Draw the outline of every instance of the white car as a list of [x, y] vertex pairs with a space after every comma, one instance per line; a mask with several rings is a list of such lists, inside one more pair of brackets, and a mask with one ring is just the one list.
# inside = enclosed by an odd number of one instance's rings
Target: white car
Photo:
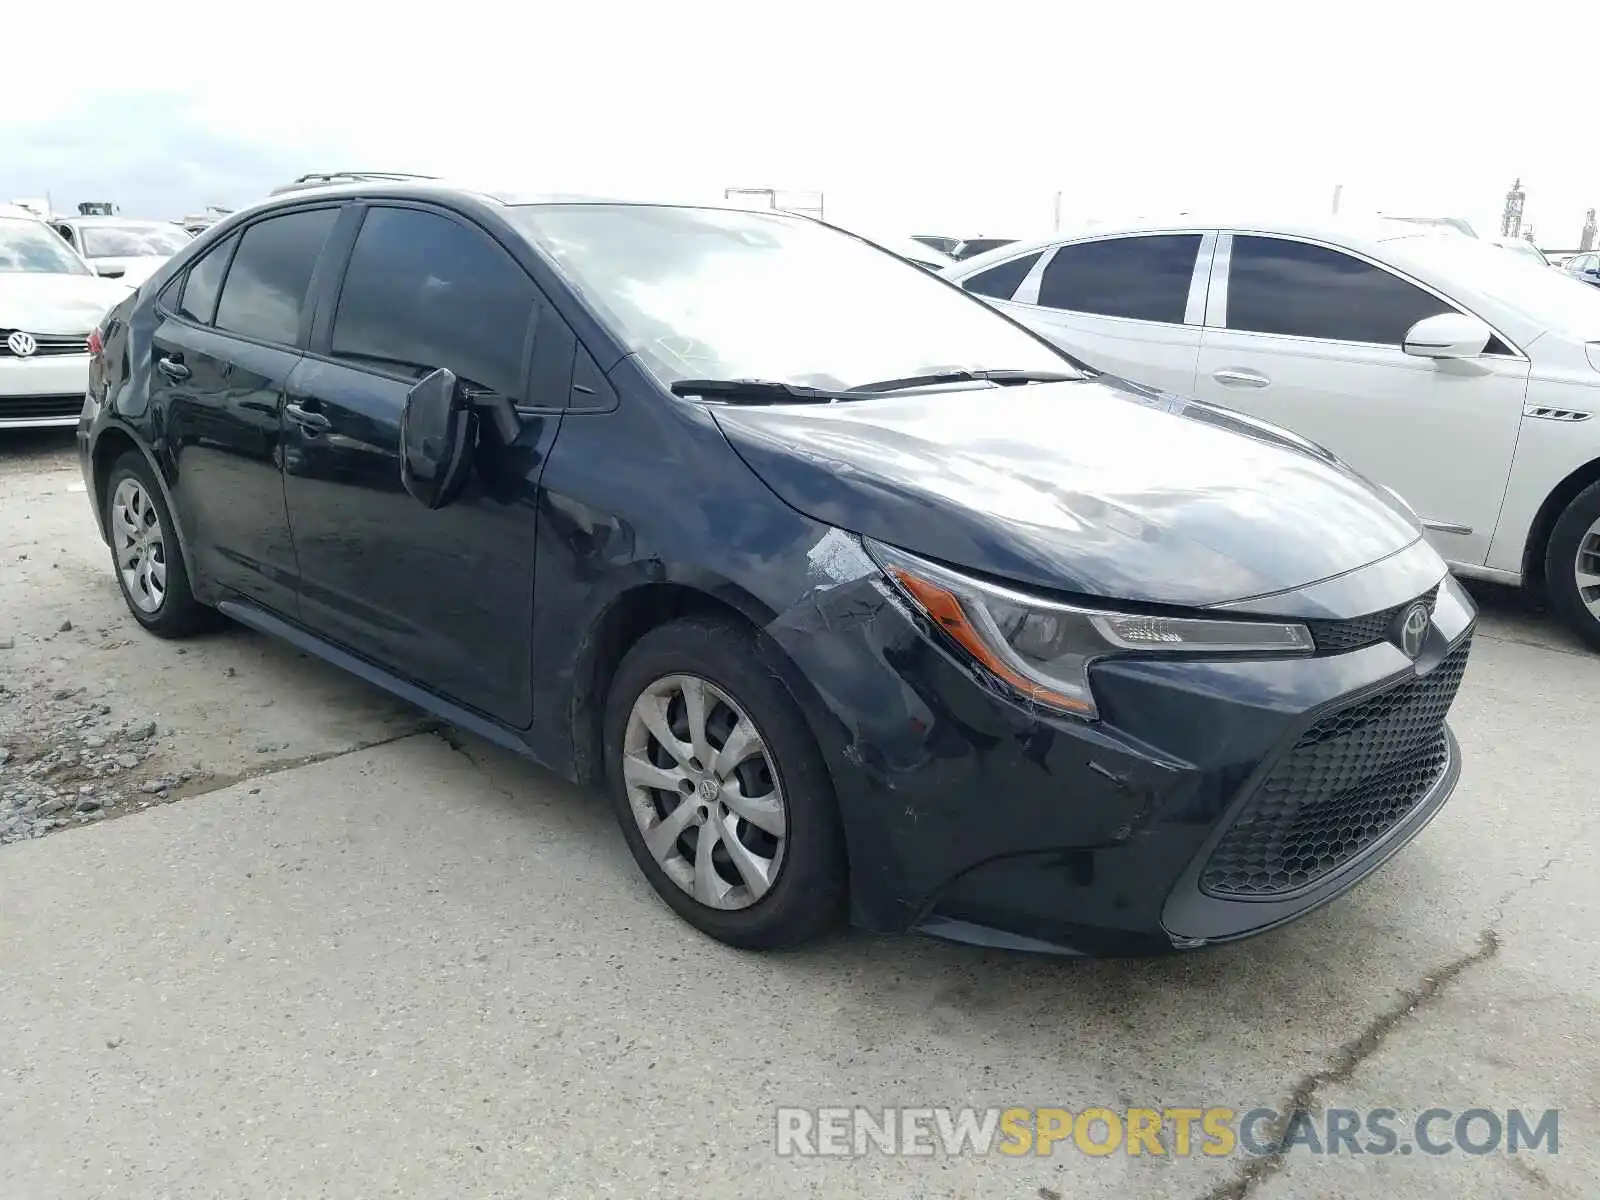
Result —
[[89, 373], [88, 338], [108, 309], [128, 294], [128, 286], [99, 276], [41, 219], [25, 209], [0, 207], [0, 429], [75, 425], [83, 406]]
[[97, 274], [133, 285], [141, 283], [178, 251], [193, 240], [182, 228], [169, 222], [130, 219], [118, 216], [79, 216], [53, 218], [51, 225], [94, 269]]
[[[1197, 396], [1278, 424], [1320, 444], [1368, 477], [1395, 490], [1413, 506], [1436, 547], [1461, 576], [1544, 587], [1556, 609], [1585, 640], [1600, 649], [1600, 289], [1586, 287], [1485, 241], [1387, 221], [1319, 224], [1198, 222], [1190, 218], [1002, 247], [941, 272], [1099, 370], [1161, 389]], [[1204, 503], [1204, 497], [1174, 497], [1174, 502]]]

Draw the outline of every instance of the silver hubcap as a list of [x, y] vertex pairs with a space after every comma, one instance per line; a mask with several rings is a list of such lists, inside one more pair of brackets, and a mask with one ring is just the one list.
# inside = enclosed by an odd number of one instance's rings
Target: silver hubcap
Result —
[[161, 606], [166, 595], [167, 567], [162, 526], [157, 512], [148, 494], [137, 480], [125, 478], [119, 482], [113, 495], [111, 509], [111, 529], [115, 556], [125, 592], [132, 604], [144, 613], [155, 613]]
[[779, 780], [763, 738], [750, 717], [718, 686], [692, 675], [670, 675], [655, 681], [634, 701], [625, 732], [622, 767], [630, 807], [652, 856], [681, 889], [709, 908], [732, 910], [751, 906], [770, 890], [781, 868], [786, 838], [787, 811]]
[[1596, 520], [1580, 540], [1575, 565], [1576, 583], [1579, 597], [1595, 619], [1600, 621], [1600, 520]]

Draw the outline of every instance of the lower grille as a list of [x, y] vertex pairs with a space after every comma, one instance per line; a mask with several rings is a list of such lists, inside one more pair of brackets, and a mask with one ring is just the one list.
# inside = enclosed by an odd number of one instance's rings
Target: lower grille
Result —
[[1471, 639], [1452, 651], [1434, 670], [1316, 721], [1274, 767], [1245, 804], [1213, 852], [1201, 874], [1200, 889], [1218, 897], [1265, 898], [1302, 889], [1358, 856], [1408, 815], [1446, 772], [1449, 752], [1443, 722], [1464, 674]]
[[20, 419], [41, 419], [61, 417], [76, 417], [81, 414], [85, 401], [84, 394], [48, 396], [0, 396], [0, 421]]

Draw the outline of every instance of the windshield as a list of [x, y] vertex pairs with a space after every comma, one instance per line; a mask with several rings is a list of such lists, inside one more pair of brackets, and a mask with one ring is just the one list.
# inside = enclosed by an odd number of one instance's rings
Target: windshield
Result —
[[610, 320], [619, 335], [665, 383], [691, 378], [762, 379], [833, 389], [953, 368], [1005, 368], [1061, 372], [1072, 367], [1050, 348], [978, 302], [906, 261], [818, 223], [779, 214], [672, 207], [586, 204], [517, 206], [506, 211], [556, 262], [578, 289]]
[[1600, 330], [1600, 289], [1590, 287], [1529, 257], [1482, 240], [1444, 235], [1424, 236], [1389, 241], [1384, 245], [1400, 268], [1412, 263], [1425, 276], [1431, 274], [1465, 283], [1546, 329], [1559, 330], [1587, 337]]
[[22, 218], [0, 218], [0, 273], [70, 274], [75, 275], [91, 274], [90, 270], [68, 247], [61, 237], [41, 222]]
[[184, 247], [192, 239], [178, 226], [146, 225], [95, 225], [79, 226], [85, 254], [89, 258], [114, 257], [168, 257]]
[[1512, 239], [1497, 243], [1503, 248], [1544, 266], [1548, 266], [1548, 261], [1540, 250], [1531, 243], [1521, 239]]

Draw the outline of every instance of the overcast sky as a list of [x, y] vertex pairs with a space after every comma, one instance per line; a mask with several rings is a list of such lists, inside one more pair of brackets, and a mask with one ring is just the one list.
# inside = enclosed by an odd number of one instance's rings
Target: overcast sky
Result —
[[[0, 81], [0, 200], [48, 193], [60, 208], [103, 197], [162, 216], [248, 199], [301, 171], [351, 165], [448, 174], [494, 186], [718, 196], [727, 185], [823, 191], [829, 217], [867, 232], [1047, 233], [1060, 190], [1064, 222], [1229, 206], [1326, 213], [1338, 182], [1346, 211], [1452, 213], [1495, 233], [1505, 191], [1520, 174], [1541, 245], [1575, 247], [1586, 208], [1600, 204], [1593, 75], [1562, 62], [1588, 40], [1577, 6], [1529, 0], [1495, 14], [1452, 5], [1352, 0], [1318, 6], [1242, 3], [1079, 5], [993, 0], [957, 4], [816, 0], [782, 5], [714, 0], [530, 5], [462, 0], [436, 6], [293, 0], [253, 6], [73, 3], [70, 28], [95, 32], [53, 54], [5, 52]], [[41, 35], [52, 22], [43, 8], [29, 7]]]

